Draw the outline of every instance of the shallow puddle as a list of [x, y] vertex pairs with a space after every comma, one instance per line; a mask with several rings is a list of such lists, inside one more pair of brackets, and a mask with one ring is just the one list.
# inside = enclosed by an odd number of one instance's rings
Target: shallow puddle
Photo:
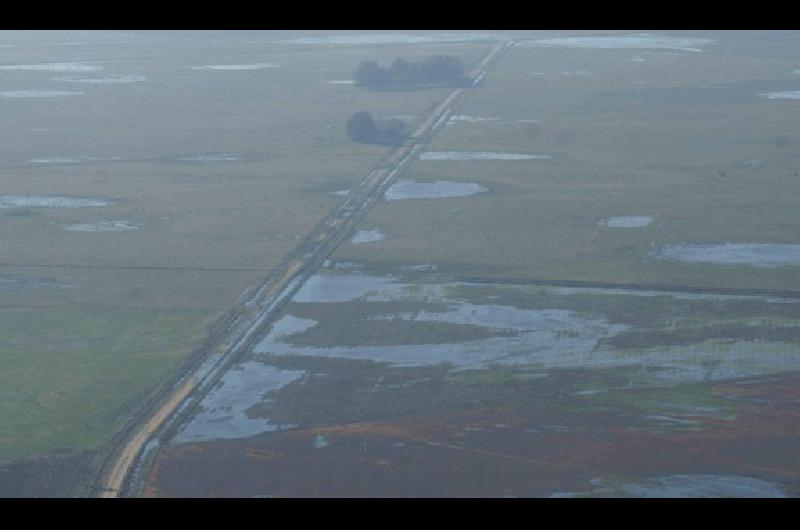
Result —
[[591, 493], [558, 493], [552, 497], [582, 497], [586, 496], [609, 497], [674, 498], [688, 498], [692, 497], [711, 498], [781, 498], [787, 496], [777, 484], [752, 477], [729, 475], [698, 474], [694, 475], [676, 475], [628, 480], [620, 479], [594, 479], [590, 481]]
[[758, 95], [765, 97], [769, 99], [776, 100], [800, 100], [800, 91], [787, 91], [767, 92], [763, 92]]
[[446, 124], [449, 125], [460, 123], [471, 123], [469, 124], [496, 121], [502, 119], [498, 117], [484, 117], [480, 116], [460, 115], [452, 115]]
[[178, 158], [177, 161], [190, 162], [218, 162], [239, 161], [243, 159], [242, 155], [233, 153], [219, 153], [215, 154], [201, 155]]
[[487, 152], [472, 151], [429, 151], [422, 153], [419, 157], [420, 160], [458, 160], [470, 161], [491, 160], [526, 160], [547, 159], [552, 158], [548, 155], [525, 154], [517, 153]]
[[19, 64], [13, 65], [4, 65], [0, 66], [0, 70], [40, 71], [63, 72], [86, 72], [102, 70], [102, 66], [89, 64], [82, 62], [62, 62], [60, 63]]
[[599, 226], [603, 226], [611, 228], [636, 228], [645, 227], [651, 224], [652, 221], [652, 217], [644, 216], [622, 216], [618, 217], [611, 217], [599, 222]]
[[531, 41], [531, 45], [605, 49], [662, 49], [695, 52], [701, 52], [704, 46], [714, 41], [710, 39], [656, 35], [645, 33], [636, 33], [623, 35], [607, 36], [563, 37], [554, 37]]
[[111, 205], [114, 202], [107, 200], [83, 198], [57, 197], [32, 195], [28, 196], [8, 195], [0, 196], [0, 208], [27, 208], [31, 207], [54, 208], [70, 208], [99, 207]]
[[63, 229], [68, 231], [83, 232], [114, 232], [135, 230], [139, 230], [140, 227], [133, 225], [128, 221], [101, 221], [93, 223], [79, 223], [63, 225]]
[[504, 40], [507, 36], [495, 33], [470, 32], [466, 33], [451, 33], [445, 32], [424, 34], [406, 33], [362, 34], [317, 36], [288, 39], [284, 42], [296, 44], [329, 44], [333, 45], [384, 44], [409, 44], [451, 42], [485, 41]]
[[41, 287], [56, 287], [65, 288], [74, 287], [78, 284], [72, 282], [69, 278], [59, 280], [52, 278], [16, 275], [0, 274], [0, 291], [32, 288]]
[[747, 265], [761, 267], [776, 267], [800, 264], [800, 244], [756, 244], [746, 243], [740, 244], [726, 243], [724, 244], [685, 244], [667, 245], [651, 253], [655, 258], [693, 263], [727, 264], [736, 265]]
[[368, 231], [366, 230], [360, 230], [355, 233], [351, 239], [352, 244], [359, 244], [384, 240], [386, 239], [386, 236], [376, 229]]
[[0, 92], [0, 97], [11, 98], [46, 98], [70, 96], [82, 95], [85, 93], [78, 91], [63, 91], [41, 90], [19, 90], [15, 91], [6, 91]]
[[281, 65], [270, 63], [254, 63], [252, 64], [237, 64], [190, 66], [190, 68], [196, 70], [206, 70], [229, 71], [251, 70], [255, 70], [280, 67]]
[[392, 185], [384, 194], [384, 198], [389, 201], [416, 199], [450, 198], [471, 196], [479, 193], [488, 191], [488, 188], [475, 183], [463, 183], [447, 181], [425, 182], [418, 182], [411, 180], [400, 180]]
[[111, 75], [106, 77], [98, 78], [70, 77], [63, 77], [53, 78], [54, 81], [78, 83], [83, 84], [129, 84], [147, 81], [144, 76], [130, 75]]
[[315, 303], [338, 302], [347, 302], [361, 298], [374, 291], [376, 292], [382, 288], [393, 284], [397, 280], [389, 277], [350, 275], [315, 275], [308, 279], [302, 287], [295, 295], [292, 300], [296, 302]]
[[121, 161], [125, 159], [118, 157], [55, 157], [53, 158], [37, 158], [28, 160], [30, 163], [39, 164], [74, 164], [95, 162], [116, 161]]

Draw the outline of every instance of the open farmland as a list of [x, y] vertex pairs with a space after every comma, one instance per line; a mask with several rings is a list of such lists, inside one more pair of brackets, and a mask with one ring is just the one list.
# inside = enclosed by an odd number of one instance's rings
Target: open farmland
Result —
[[[722, 32], [700, 52], [660, 50], [542, 47], [525, 40], [510, 50], [480, 90], [476, 90], [458, 113], [473, 120], [453, 120], [428, 146], [431, 152], [492, 152], [539, 155], [546, 158], [527, 160], [445, 160], [420, 158], [402, 177], [420, 182], [446, 181], [484, 186], [488, 191], [463, 199], [390, 201], [371, 212], [364, 225], [388, 236], [377, 245], [343, 245], [339, 259], [388, 266], [433, 263], [453, 273], [545, 279], [772, 289], [797, 289], [799, 267], [759, 267], [657, 259], [660, 247], [678, 244], [796, 244], [800, 220], [796, 214], [800, 180], [796, 102], [772, 100], [758, 95], [775, 87], [800, 87], [800, 76], [792, 73], [797, 61], [795, 37], [766, 34], [745, 53], [734, 37]], [[605, 220], [620, 216], [648, 216], [652, 220], [647, 226], [624, 228], [603, 225]]]
[[302, 286], [252, 350], [230, 368], [193, 411], [160, 440], [133, 491], [149, 496], [555, 496], [668, 496], [780, 497], [800, 495], [795, 447], [800, 440], [796, 388], [800, 357], [796, 247], [798, 174], [796, 104], [769, 95], [798, 89], [795, 33], [674, 33], [518, 39], [444, 127], [318, 272]]
[[[331, 497], [619, 497], [795, 497], [799, 495], [800, 247], [797, 199], [800, 188], [796, 93], [800, 88], [797, 32], [247, 32], [54, 34], [33, 44], [25, 33], [0, 33], [0, 108], [4, 109], [0, 202], [0, 359], [0, 495]], [[465, 86], [367, 90], [348, 82], [360, 61], [420, 60], [438, 54], [459, 57], [468, 80]], [[364, 109], [379, 119], [401, 119], [413, 133], [396, 148], [352, 142], [344, 132], [348, 117]]]
[[[351, 113], [366, 108], [378, 116], [420, 116], [447, 91], [433, 88], [398, 99], [332, 82], [348, 78], [360, 60], [377, 57], [386, 62], [410, 50], [391, 45], [372, 50], [350, 47], [322, 49], [288, 41], [303, 35], [104, 32], [1, 33], [0, 57], [2, 124], [0, 211], [0, 273], [2, 426], [0, 433], [0, 478], [3, 496], [91, 494], [87, 487], [113, 434], [134, 414], [144, 399], [185, 362], [246, 290], [272, 271], [324, 215], [342, 199], [333, 193], [353, 184], [389, 150], [383, 146], [351, 145], [342, 128]], [[445, 43], [413, 47], [409, 54], [456, 53], [468, 64], [484, 54], [488, 44]], [[49, 464], [61, 478], [40, 479]], [[87, 465], [60, 464], [77, 459]]]

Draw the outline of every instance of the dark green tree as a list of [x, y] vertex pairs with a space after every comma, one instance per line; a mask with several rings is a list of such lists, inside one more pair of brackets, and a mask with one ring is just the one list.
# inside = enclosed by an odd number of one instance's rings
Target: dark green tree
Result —
[[377, 130], [375, 123], [371, 115], [367, 112], [362, 111], [354, 114], [348, 121], [346, 125], [346, 130], [348, 135], [353, 141], [367, 143], [374, 141]]

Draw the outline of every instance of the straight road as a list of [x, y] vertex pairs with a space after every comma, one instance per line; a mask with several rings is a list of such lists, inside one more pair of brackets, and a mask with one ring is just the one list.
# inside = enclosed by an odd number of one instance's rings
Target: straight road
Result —
[[345, 201], [328, 214], [311, 232], [296, 251], [261, 284], [250, 290], [251, 294], [231, 312], [226, 321], [187, 366], [147, 404], [135, 420], [119, 433], [108, 459], [102, 468], [96, 489], [101, 497], [118, 497], [126, 494], [147, 456], [143, 448], [152, 447], [152, 442], [169, 436], [235, 362], [252, 347], [253, 343], [266, 329], [291, 297], [349, 234], [397, 177], [430, 141], [446, 122], [471, 89], [477, 87], [490, 69], [514, 42], [506, 41], [494, 46], [469, 74], [469, 83], [452, 91], [415, 129], [406, 143], [394, 149], [350, 191]]

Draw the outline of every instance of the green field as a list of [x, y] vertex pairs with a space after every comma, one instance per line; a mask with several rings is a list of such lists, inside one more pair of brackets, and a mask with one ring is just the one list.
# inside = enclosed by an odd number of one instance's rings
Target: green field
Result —
[[[0, 130], [8, 141], [0, 145], [1, 196], [50, 196], [109, 200], [111, 205], [87, 208], [0, 207], [0, 403], [0, 481], [10, 481], [0, 495], [65, 494], [65, 480], [36, 481], [52, 456], [54, 474], [62, 473], [59, 454], [102, 451], [132, 411], [202, 343], [214, 322], [234, 306], [251, 286], [263, 279], [342, 198], [333, 193], [351, 187], [390, 150], [384, 146], [352, 144], [343, 125], [355, 111], [366, 110], [378, 118], [402, 116], [412, 124], [446, 94], [443, 88], [397, 94], [364, 90], [328, 81], [349, 80], [360, 60], [426, 57], [438, 53], [456, 54], [469, 66], [485, 53], [488, 43], [328, 47], [285, 42], [305, 33], [278, 32], [262, 34], [91, 32], [81, 36], [82, 45], [61, 46], [75, 37], [68, 33], [0, 33], [0, 41], [14, 44], [2, 50], [3, 92], [42, 90], [81, 92], [71, 97], [0, 98], [4, 117]], [[113, 232], [73, 231], [69, 227], [102, 225], [121, 220], [137, 229]], [[135, 76], [144, 80], [128, 84], [76, 82], [74, 79]], [[248, 70], [198, 69], [194, 66], [274, 64], [279, 66]], [[14, 69], [16, 65], [63, 63], [62, 70]], [[13, 464], [15, 471], [3, 479], [2, 471]]]
[[[800, 186], [796, 101], [769, 100], [757, 95], [793, 82], [796, 59], [787, 46], [765, 46], [743, 53], [722, 38], [701, 53], [636, 50], [545, 48], [521, 44], [511, 49], [478, 89], [473, 91], [457, 114], [495, 119], [489, 121], [451, 123], [434, 138], [429, 151], [492, 151], [546, 155], [550, 159], [518, 161], [449, 161], [417, 160], [401, 178], [419, 181], [473, 182], [488, 188], [487, 192], [464, 198], [383, 202], [362, 223], [365, 229], [378, 229], [388, 237], [385, 241], [340, 247], [336, 258], [382, 266], [432, 264], [452, 273], [526, 278], [796, 290], [800, 269], [797, 265], [773, 268], [672, 262], [650, 257], [649, 252], [667, 244], [796, 243], [800, 224], [797, 209]], [[651, 216], [650, 225], [640, 228], [609, 228], [598, 224], [616, 216]]]
[[216, 314], [201, 310], [76, 308], [14, 309], [2, 308], [0, 312], [0, 382], [4, 395], [0, 409], [0, 458], [6, 459], [46, 453], [52, 450], [98, 450], [126, 418], [132, 406], [145, 397], [205, 336], [207, 324]]

